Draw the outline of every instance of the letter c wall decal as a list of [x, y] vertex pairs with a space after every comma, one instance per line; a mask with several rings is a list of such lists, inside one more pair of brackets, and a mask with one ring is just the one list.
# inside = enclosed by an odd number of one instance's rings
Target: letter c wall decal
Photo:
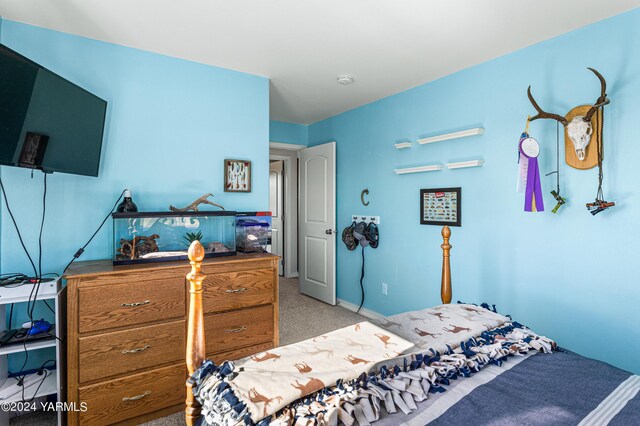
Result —
[[361, 193], [361, 201], [364, 206], [368, 206], [369, 205], [369, 201], [367, 201], [365, 202], [364, 196], [369, 194], [369, 190], [365, 188]]

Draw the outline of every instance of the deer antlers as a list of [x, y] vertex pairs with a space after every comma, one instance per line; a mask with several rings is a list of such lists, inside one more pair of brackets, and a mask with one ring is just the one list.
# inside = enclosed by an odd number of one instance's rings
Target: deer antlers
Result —
[[589, 111], [585, 114], [584, 121], [589, 122], [597, 110], [599, 108], [607, 104], [611, 101], [606, 97], [606, 81], [602, 75], [596, 70], [592, 68], [587, 68], [595, 74], [600, 81], [601, 85], [601, 96], [597, 99], [596, 104], [593, 105]]
[[[592, 68], [587, 68], [595, 74], [600, 81], [601, 85], [601, 94], [595, 103], [583, 118], [584, 122], [590, 122], [591, 118], [599, 108], [609, 103], [610, 101], [606, 96], [606, 81], [602, 75], [596, 70]], [[542, 110], [531, 94], [531, 86], [529, 86], [527, 92], [528, 97], [531, 103], [537, 111], [538, 114], [530, 118], [530, 122], [540, 118], [549, 119], [553, 119], [559, 122], [565, 127], [569, 124], [566, 118], [558, 114], [549, 113]]]
[[530, 118], [530, 122], [540, 118], [549, 119], [553, 119], [559, 122], [566, 127], [568, 123], [566, 118], [558, 114], [548, 113], [541, 109], [533, 97], [531, 93], [531, 86], [529, 86], [527, 92], [528, 97], [530, 101], [534, 107], [538, 112], [538, 114]]

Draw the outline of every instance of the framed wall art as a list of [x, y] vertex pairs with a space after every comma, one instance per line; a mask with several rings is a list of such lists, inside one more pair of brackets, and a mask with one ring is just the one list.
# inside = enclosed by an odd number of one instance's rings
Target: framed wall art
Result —
[[251, 192], [251, 161], [242, 160], [224, 159], [224, 192]]
[[420, 189], [420, 223], [426, 225], [436, 225], [461, 226], [461, 187], [453, 188]]

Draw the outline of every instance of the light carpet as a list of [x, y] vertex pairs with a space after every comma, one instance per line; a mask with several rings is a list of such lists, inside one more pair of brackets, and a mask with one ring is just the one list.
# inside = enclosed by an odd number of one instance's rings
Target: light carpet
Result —
[[[367, 320], [367, 318], [339, 306], [332, 306], [298, 293], [298, 279], [280, 278], [279, 298], [279, 322], [280, 344], [285, 345], [304, 340], [336, 329]], [[36, 412], [11, 419], [11, 426], [56, 426], [56, 421], [55, 413]], [[184, 413], [177, 413], [170, 416], [160, 418], [144, 424], [146, 426], [179, 426], [184, 425]]]

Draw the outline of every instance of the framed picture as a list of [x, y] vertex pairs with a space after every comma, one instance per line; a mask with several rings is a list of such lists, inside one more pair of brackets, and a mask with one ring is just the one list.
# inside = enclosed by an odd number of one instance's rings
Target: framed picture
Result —
[[461, 187], [453, 188], [420, 189], [420, 223], [426, 225], [436, 225], [461, 226]]
[[224, 159], [224, 192], [251, 192], [251, 161], [243, 160]]

